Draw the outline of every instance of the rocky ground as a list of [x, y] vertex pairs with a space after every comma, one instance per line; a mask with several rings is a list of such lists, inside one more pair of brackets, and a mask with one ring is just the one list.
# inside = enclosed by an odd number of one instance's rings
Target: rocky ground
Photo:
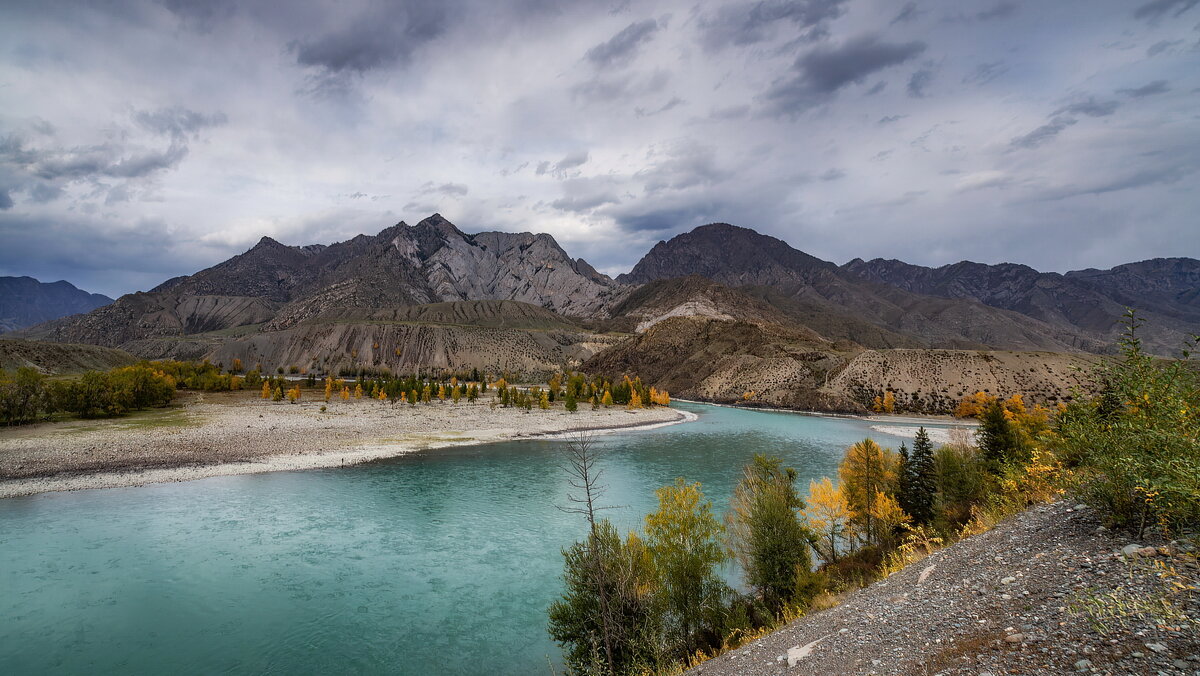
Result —
[[777, 632], [693, 669], [690, 674], [709, 676], [803, 674], [885, 674], [999, 676], [1003, 674], [1200, 674], [1200, 571], [1193, 546], [1189, 542], [1135, 541], [1128, 534], [1105, 530], [1093, 511], [1085, 507], [1059, 503], [1030, 509], [988, 531], [950, 546], [882, 581], [849, 595], [841, 605], [797, 620]]
[[297, 404], [263, 400], [251, 392], [225, 393], [186, 393], [179, 399], [182, 405], [110, 420], [76, 420], [0, 429], [0, 498], [48, 491], [111, 487], [193, 479], [221, 475], [336, 466], [368, 461], [437, 446], [483, 443], [582, 430], [603, 430], [677, 422], [685, 419], [685, 414], [667, 407], [629, 411], [621, 407], [595, 409], [581, 404], [577, 413], [568, 413], [561, 407], [529, 411], [492, 407], [488, 396], [473, 404], [440, 402], [412, 407], [369, 400], [303, 400]]

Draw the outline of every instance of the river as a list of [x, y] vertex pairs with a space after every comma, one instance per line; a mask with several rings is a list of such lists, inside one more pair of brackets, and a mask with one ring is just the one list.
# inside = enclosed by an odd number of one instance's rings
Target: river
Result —
[[[550, 674], [562, 661], [546, 632], [546, 607], [560, 592], [561, 550], [584, 534], [582, 517], [555, 508], [567, 504], [567, 478], [561, 467], [562, 440], [533, 440], [439, 449], [349, 468], [221, 477], [182, 483], [49, 494], [0, 500], [0, 674], [58, 673], [191, 674], [238, 673]], [[681, 476], [700, 482], [719, 510], [724, 512], [741, 468], [756, 452], [778, 455], [799, 472], [805, 490], [809, 479], [833, 474], [846, 446], [868, 436], [894, 448], [902, 439], [875, 431], [863, 420], [679, 404], [699, 417], [692, 423], [598, 436], [609, 517], [624, 529], [636, 527], [655, 506], [654, 489]]]

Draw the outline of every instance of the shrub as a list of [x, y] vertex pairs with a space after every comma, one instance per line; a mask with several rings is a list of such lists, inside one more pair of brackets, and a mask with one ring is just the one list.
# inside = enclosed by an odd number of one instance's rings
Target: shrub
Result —
[[42, 374], [32, 367], [19, 368], [12, 376], [0, 368], [0, 420], [9, 425], [24, 423], [35, 420], [43, 414], [50, 406], [43, 380]]
[[726, 520], [731, 549], [741, 564], [747, 581], [772, 613], [779, 614], [787, 603], [805, 607], [820, 590], [811, 568], [810, 540], [815, 539], [802, 522], [799, 515], [806, 505], [796, 492], [795, 483], [797, 476], [795, 469], [783, 467], [780, 459], [757, 455], [743, 470], [743, 477], [736, 488]]
[[934, 475], [937, 488], [936, 523], [944, 531], [956, 530], [971, 518], [971, 508], [979, 503], [984, 498], [986, 487], [985, 464], [975, 449], [968, 446], [945, 445], [939, 448], [933, 455]]
[[1200, 524], [1200, 374], [1189, 347], [1178, 360], [1159, 360], [1143, 352], [1137, 334], [1139, 319], [1131, 312], [1125, 319], [1126, 331], [1120, 342], [1121, 358], [1101, 361], [1094, 374], [1102, 392], [1092, 397], [1078, 398], [1058, 417], [1057, 442], [1065, 461], [1076, 464], [1082, 477], [1078, 490], [1083, 500], [1104, 512], [1115, 525], [1132, 528], [1141, 535], [1147, 527], [1154, 527], [1169, 535]]

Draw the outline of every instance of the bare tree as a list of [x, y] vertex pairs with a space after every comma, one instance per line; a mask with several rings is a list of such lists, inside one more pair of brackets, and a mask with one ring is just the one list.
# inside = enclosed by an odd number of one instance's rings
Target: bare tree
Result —
[[602, 453], [596, 448], [592, 435], [585, 431], [580, 431], [569, 439], [564, 452], [565, 462], [564, 469], [569, 476], [569, 484], [575, 491], [567, 495], [570, 505], [557, 507], [565, 512], [584, 515], [590, 526], [586, 549], [591, 565], [593, 578], [598, 592], [600, 607], [602, 635], [609, 674], [615, 673], [613, 646], [614, 627], [610, 610], [609, 587], [605, 566], [598, 547], [596, 512], [614, 507], [598, 505], [598, 501], [603, 495], [607, 487], [599, 483], [603, 473], [595, 464]]

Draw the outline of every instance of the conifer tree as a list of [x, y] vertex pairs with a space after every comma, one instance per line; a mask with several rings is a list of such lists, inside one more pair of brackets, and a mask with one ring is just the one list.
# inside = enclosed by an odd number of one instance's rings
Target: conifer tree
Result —
[[271, 385], [269, 381], [264, 381], [262, 385], [261, 396], [262, 399], [270, 399], [272, 395]]
[[1002, 403], [998, 401], [992, 401], [980, 416], [980, 424], [976, 433], [977, 443], [983, 458], [992, 472], [998, 473], [1003, 465], [1020, 460], [1021, 452], [1019, 438]]
[[564, 406], [567, 412], [573, 413], [577, 411], [578, 407], [574, 393], [569, 389], [568, 389], [565, 400]]
[[902, 444], [900, 451], [901, 465], [897, 501], [902, 509], [911, 517], [914, 524], [923, 525], [930, 523], [934, 517], [934, 507], [936, 495], [936, 480], [933, 459], [933, 445], [925, 428], [921, 427], [914, 440], [914, 445], [910, 453]]
[[359, 399], [363, 398], [364, 392], [361, 383], [357, 383], [353, 394], [354, 398]]
[[612, 394], [610, 390], [605, 390], [602, 400], [603, 407], [610, 407], [614, 405]]

